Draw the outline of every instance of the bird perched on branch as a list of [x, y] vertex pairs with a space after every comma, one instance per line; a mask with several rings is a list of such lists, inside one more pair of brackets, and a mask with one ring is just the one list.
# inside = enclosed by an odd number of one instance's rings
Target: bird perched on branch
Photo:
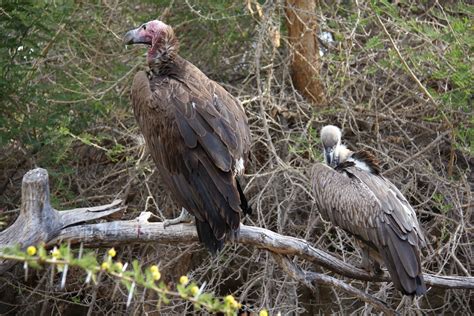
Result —
[[[406, 199], [394, 184], [381, 175], [379, 166], [373, 155], [366, 151], [351, 152], [346, 146], [341, 144], [341, 130], [335, 126], [329, 125], [322, 128], [320, 136], [324, 151], [325, 164], [318, 163], [313, 166], [312, 173], [312, 184], [317, 206], [323, 218], [353, 235], [362, 247], [363, 253], [363, 264], [366, 269], [374, 268], [376, 272], [380, 272], [379, 263], [384, 263], [389, 272], [395, 287], [406, 295], [423, 295], [426, 291], [426, 286], [422, 274], [420, 258], [420, 249], [425, 243], [415, 212]], [[373, 261], [371, 267], [369, 256]]]
[[245, 214], [250, 214], [251, 210], [240, 186], [237, 177], [243, 174], [249, 157], [250, 143], [250, 132], [246, 115], [239, 101], [218, 84], [209, 78], [190, 62], [178, 55], [179, 44], [172, 27], [158, 20], [153, 20], [127, 32], [124, 38], [124, 44], [144, 44], [148, 46], [147, 60], [150, 70], [138, 72], [134, 77], [131, 98], [135, 117], [163, 181], [171, 193], [174, 200], [182, 209], [182, 214], [177, 219], [166, 221], [165, 226], [177, 223], [190, 218], [186, 211], [195, 217], [195, 222], [200, 240], [213, 254], [222, 249], [225, 239], [232, 239], [238, 234], [241, 216]]

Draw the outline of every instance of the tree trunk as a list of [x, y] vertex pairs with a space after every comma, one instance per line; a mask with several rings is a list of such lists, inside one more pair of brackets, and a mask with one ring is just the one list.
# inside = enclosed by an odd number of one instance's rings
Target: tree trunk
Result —
[[293, 84], [309, 101], [319, 106], [324, 106], [326, 102], [323, 86], [320, 80], [320, 74], [319, 49], [317, 36], [316, 0], [286, 0], [286, 22], [288, 30], [288, 35], [292, 56], [291, 69]]

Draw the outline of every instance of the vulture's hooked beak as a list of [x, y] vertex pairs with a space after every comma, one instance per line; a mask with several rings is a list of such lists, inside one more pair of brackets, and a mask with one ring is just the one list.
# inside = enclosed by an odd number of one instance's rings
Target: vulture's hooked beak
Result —
[[330, 166], [331, 166], [332, 156], [332, 148], [330, 147], [325, 147], [324, 150], [325, 160], [327, 165]]
[[151, 38], [145, 31], [142, 26], [141, 27], [134, 29], [133, 29], [129, 31], [124, 35], [123, 42], [126, 45], [138, 44], [142, 44], [151, 45]]
[[338, 165], [339, 161], [339, 159], [338, 155], [335, 154], [335, 147], [325, 147], [324, 150], [325, 158], [327, 165], [333, 168], [334, 168]]

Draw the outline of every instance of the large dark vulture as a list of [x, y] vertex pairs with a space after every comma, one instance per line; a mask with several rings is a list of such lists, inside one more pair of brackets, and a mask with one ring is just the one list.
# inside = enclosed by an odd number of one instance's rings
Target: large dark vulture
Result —
[[324, 218], [355, 236], [358, 242], [362, 247], [364, 256], [363, 261], [365, 268], [370, 268], [368, 257], [376, 260], [372, 262], [374, 270], [380, 271], [379, 263], [384, 263], [389, 272], [395, 287], [406, 295], [423, 295], [426, 291], [426, 287], [422, 273], [420, 259], [420, 248], [426, 244], [419, 226], [415, 212], [401, 192], [388, 180], [380, 174], [380, 169], [375, 159], [369, 152], [363, 151], [353, 152], [341, 144], [341, 132], [339, 128], [330, 125], [324, 127], [321, 131], [321, 138], [323, 145], [326, 164], [316, 163], [312, 170], [312, 183], [317, 207]]
[[[250, 209], [236, 177], [242, 175], [249, 156], [250, 142], [250, 134], [247, 117], [239, 101], [218, 84], [210, 79], [191, 63], [178, 55], [178, 41], [172, 28], [161, 21], [154, 20], [126, 33], [124, 40], [125, 44], [145, 44], [149, 46], [147, 59], [150, 70], [137, 72], [134, 79], [131, 96], [135, 117], [163, 181], [170, 191], [174, 200], [183, 210], [182, 216], [186, 210], [194, 216], [198, 234], [201, 242], [214, 254], [223, 247], [225, 239], [234, 238], [238, 233], [242, 213], [249, 214]], [[184, 218], [180, 217], [165, 224], [175, 223]]]

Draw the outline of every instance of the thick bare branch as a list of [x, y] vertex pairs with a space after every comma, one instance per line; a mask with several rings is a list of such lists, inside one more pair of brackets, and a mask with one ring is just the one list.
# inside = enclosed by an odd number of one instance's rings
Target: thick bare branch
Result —
[[[24, 175], [22, 189], [22, 202], [20, 215], [13, 225], [0, 233], [0, 248], [17, 244], [23, 247], [41, 242], [45, 242], [49, 245], [64, 241], [72, 243], [82, 243], [87, 246], [107, 246], [128, 243], [144, 243], [149, 242], [165, 244], [187, 243], [196, 242], [198, 238], [194, 225], [184, 224], [174, 225], [165, 229], [162, 223], [148, 223], [149, 213], [144, 213], [136, 220], [77, 225], [75, 224], [102, 217], [123, 209], [118, 201], [102, 206], [58, 212], [50, 206], [48, 175], [46, 170], [37, 168]], [[268, 250], [277, 256], [286, 255], [298, 256], [322, 266], [338, 274], [355, 279], [380, 282], [390, 280], [388, 273], [381, 276], [374, 276], [343, 261], [309, 244], [306, 240], [279, 234], [263, 228], [241, 225], [240, 236], [236, 242], [245, 245], [249, 245]], [[455, 288], [474, 289], [474, 277], [438, 276], [425, 274], [425, 279], [428, 285], [444, 288]], [[0, 262], [0, 274], [12, 265], [8, 262]], [[352, 292], [352, 287], [346, 284], [344, 289]], [[312, 274], [313, 279], [323, 279], [317, 274]], [[335, 282], [330, 278], [325, 278], [324, 282]]]
[[[164, 244], [189, 243], [199, 241], [194, 225], [186, 224], [181, 224], [170, 226], [165, 229], [161, 222], [151, 223], [141, 220], [132, 220], [130, 221], [119, 221], [70, 227], [63, 229], [57, 237], [50, 242], [51, 245], [64, 241], [68, 241], [72, 243], [82, 243], [86, 246], [109, 246], [126, 243], [143, 243], [150, 242]], [[239, 240], [235, 242], [245, 245], [250, 245], [268, 250], [274, 253], [284, 255], [296, 255], [322, 266], [338, 274], [355, 279], [378, 282], [391, 281], [387, 272], [382, 276], [374, 276], [310, 245], [306, 240], [282, 235], [263, 228], [241, 225]], [[440, 276], [425, 274], [426, 283], [435, 287], [455, 289], [474, 289], [474, 277]]]

